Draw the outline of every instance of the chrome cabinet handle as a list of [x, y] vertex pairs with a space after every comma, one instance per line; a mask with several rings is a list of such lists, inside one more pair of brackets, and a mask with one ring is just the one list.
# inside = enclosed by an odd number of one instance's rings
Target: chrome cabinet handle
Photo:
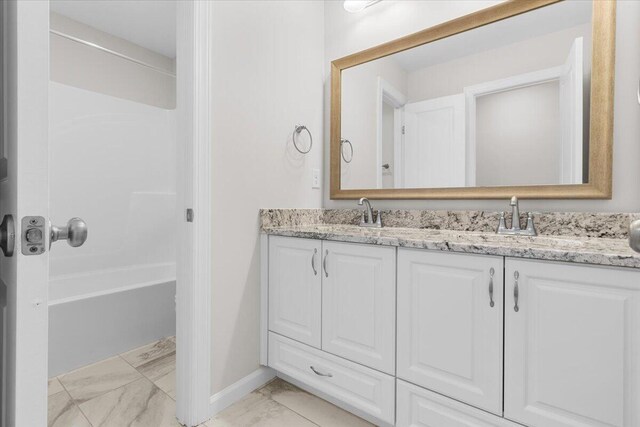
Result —
[[323, 261], [323, 268], [325, 273], [325, 277], [328, 277], [327, 264], [328, 252], [329, 254], [328, 250], [325, 250], [325, 255]]
[[315, 262], [317, 253], [317, 249], [314, 249], [314, 252], [312, 256], [311, 263], [312, 268], [315, 276], [316, 274], [317, 276], [317, 271], [315, 266]]
[[514, 275], [515, 280], [514, 289], [514, 302], [515, 300], [514, 310], [515, 312], [519, 312], [518, 299], [519, 301], [519, 285], [518, 287], [519, 272], [515, 270]]
[[310, 368], [316, 375], [326, 377], [332, 377], [334, 376], [330, 373], [322, 373], [317, 370], [312, 366], [310, 366]]
[[490, 307], [494, 307], [495, 304], [493, 298], [494, 288], [494, 284], [493, 279], [495, 272], [494, 268], [492, 267], [489, 272], [490, 276], [489, 289], [490, 303]]

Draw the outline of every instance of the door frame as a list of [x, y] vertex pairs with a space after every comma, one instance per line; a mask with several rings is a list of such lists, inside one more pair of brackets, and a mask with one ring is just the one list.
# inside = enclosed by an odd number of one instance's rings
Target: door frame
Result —
[[[383, 137], [382, 120], [384, 103], [386, 102], [394, 107], [394, 157], [399, 153], [401, 149], [400, 144], [402, 139], [401, 130], [402, 122], [401, 110], [408, 100], [405, 95], [381, 77], [378, 76], [377, 88], [376, 111], [377, 122], [376, 125], [376, 179], [376, 188], [382, 189], [382, 151]], [[398, 161], [394, 158], [394, 175]]]
[[[177, 155], [178, 225], [176, 307], [176, 396], [176, 415], [179, 421], [188, 426], [196, 426], [211, 417], [211, 297], [212, 275], [211, 267], [212, 255], [212, 111], [211, 64], [213, 31], [213, 1], [177, 1], [177, 91], [178, 135]], [[188, 220], [187, 209], [192, 209], [193, 216]]]

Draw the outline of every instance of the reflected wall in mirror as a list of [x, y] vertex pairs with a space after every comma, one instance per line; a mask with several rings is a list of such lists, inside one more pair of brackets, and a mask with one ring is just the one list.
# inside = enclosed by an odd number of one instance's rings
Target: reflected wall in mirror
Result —
[[[477, 14], [467, 22], [464, 17], [425, 31], [334, 62], [333, 78], [338, 77], [339, 86], [332, 89], [332, 198], [379, 197], [444, 198], [473, 196], [476, 188], [478, 198], [504, 197], [507, 191], [526, 196], [541, 192], [537, 197], [610, 197], [610, 182], [604, 182], [610, 172], [610, 137], [601, 127], [609, 128], [612, 117], [608, 111], [613, 83], [613, 2], [567, 1], [508, 2]], [[439, 191], [407, 192], [402, 189], [426, 189]], [[594, 127], [600, 137], [592, 147]], [[593, 108], [606, 114], [592, 117]], [[419, 42], [421, 37], [432, 41]]]

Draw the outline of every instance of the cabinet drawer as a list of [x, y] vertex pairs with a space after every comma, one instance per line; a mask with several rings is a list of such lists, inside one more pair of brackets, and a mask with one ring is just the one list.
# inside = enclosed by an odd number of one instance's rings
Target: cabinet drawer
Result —
[[[302, 382], [320, 391], [328, 394], [384, 422], [394, 424], [395, 381], [393, 377], [321, 351], [270, 332], [269, 337], [269, 366], [278, 371]], [[332, 376], [323, 376], [319, 374], [330, 375]]]
[[451, 399], [398, 379], [397, 384], [397, 427], [520, 427], [520, 425]]

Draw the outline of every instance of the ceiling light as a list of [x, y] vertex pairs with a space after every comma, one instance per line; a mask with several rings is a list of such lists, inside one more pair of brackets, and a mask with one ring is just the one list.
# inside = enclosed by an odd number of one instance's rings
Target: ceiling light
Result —
[[372, 5], [382, 0], [345, 0], [343, 6], [345, 10], [351, 13], [355, 13], [359, 12]]

